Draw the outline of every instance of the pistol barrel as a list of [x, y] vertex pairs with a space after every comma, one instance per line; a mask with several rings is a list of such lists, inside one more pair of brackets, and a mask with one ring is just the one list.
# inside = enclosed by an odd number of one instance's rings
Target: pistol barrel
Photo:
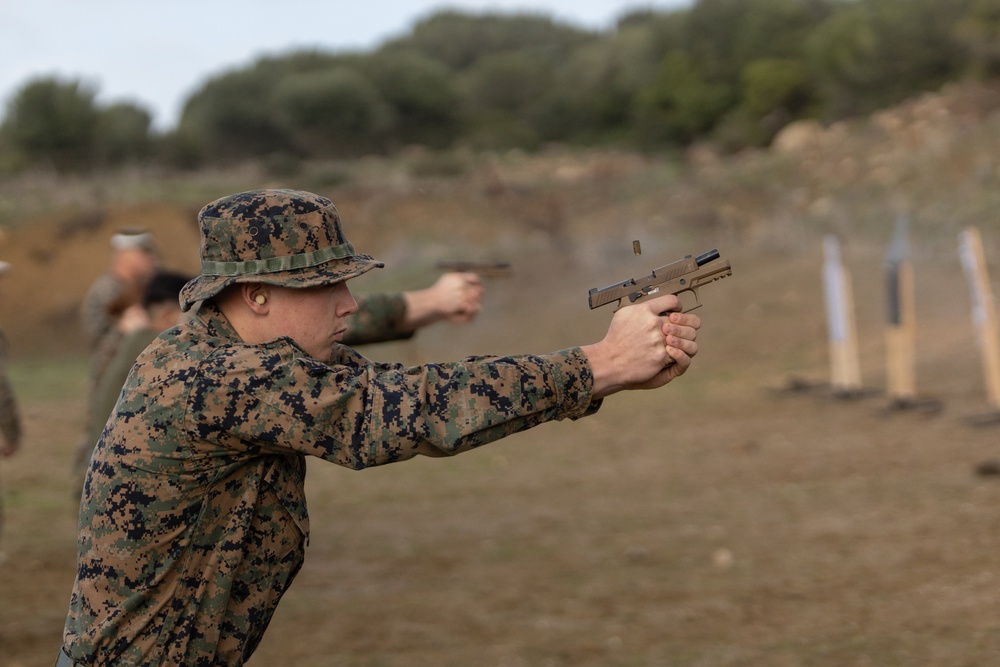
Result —
[[720, 256], [718, 249], [712, 249], [700, 255], [696, 258], [696, 263], [698, 266], [702, 266], [707, 263], [714, 260], [719, 258]]

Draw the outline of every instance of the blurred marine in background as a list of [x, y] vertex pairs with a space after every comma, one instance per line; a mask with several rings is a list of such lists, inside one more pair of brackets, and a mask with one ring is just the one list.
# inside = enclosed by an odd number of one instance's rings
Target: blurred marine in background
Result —
[[146, 286], [159, 265], [160, 259], [159, 249], [151, 233], [141, 228], [126, 228], [118, 231], [110, 239], [112, 255], [108, 268], [90, 284], [80, 308], [80, 323], [90, 351], [86, 420], [83, 433], [74, 457], [74, 471], [78, 480], [82, 480], [88, 455], [94, 443], [90, 438], [95, 429], [100, 427], [90, 422], [96, 411], [95, 404], [103, 374], [114, 356], [123, 337], [131, 331], [145, 325], [146, 317], [140, 302]]
[[107, 363], [96, 385], [95, 394], [90, 401], [91, 414], [88, 419], [90, 430], [87, 440], [87, 448], [81, 455], [85, 466], [109, 416], [112, 412], [129, 372], [140, 353], [163, 331], [181, 323], [183, 314], [180, 308], [179, 299], [180, 289], [192, 277], [175, 271], [160, 269], [153, 274], [145, 288], [139, 303], [142, 309], [134, 316], [135, 324], [122, 331], [120, 340], [116, 346], [113, 355]]
[[[8, 346], [6, 338], [0, 331], [0, 458], [7, 458], [17, 453], [20, 447], [22, 432], [21, 418], [18, 404], [7, 374], [7, 366]], [[0, 488], [0, 538], [3, 533], [4, 514], [2, 485]], [[4, 276], [10, 271], [10, 264], [0, 260], [0, 276]]]

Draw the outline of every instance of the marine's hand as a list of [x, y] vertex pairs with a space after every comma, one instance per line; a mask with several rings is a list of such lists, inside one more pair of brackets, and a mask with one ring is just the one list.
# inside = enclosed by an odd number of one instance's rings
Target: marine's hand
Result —
[[594, 373], [594, 398], [601, 398], [622, 390], [658, 388], [685, 373], [698, 349], [696, 340], [701, 321], [697, 314], [677, 312], [682, 303], [675, 295], [665, 295], [619, 309], [615, 314], [605, 337], [600, 343], [582, 347], [589, 359]]
[[124, 310], [118, 321], [117, 325], [120, 331], [124, 334], [128, 334], [149, 325], [150, 319], [147, 311], [139, 304], [133, 304]]
[[444, 320], [456, 323], [465, 323], [471, 321], [481, 309], [483, 294], [482, 280], [478, 274], [463, 272], [452, 272], [441, 275], [435, 283], [428, 288], [404, 293], [407, 303], [407, 322], [413, 330], [434, 322]]
[[484, 289], [479, 275], [475, 273], [445, 273], [429, 288], [436, 293], [443, 319], [453, 322], [462, 323], [470, 321], [477, 315], [481, 308]]

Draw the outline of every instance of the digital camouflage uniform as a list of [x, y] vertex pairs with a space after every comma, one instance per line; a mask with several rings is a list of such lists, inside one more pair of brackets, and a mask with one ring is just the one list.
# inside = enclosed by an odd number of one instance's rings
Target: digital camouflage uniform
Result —
[[116, 325], [124, 310], [131, 305], [139, 303], [142, 292], [142, 285], [130, 285], [113, 271], [107, 271], [99, 276], [91, 285], [80, 308], [80, 320], [85, 338], [90, 346], [88, 385], [87, 393], [88, 403], [88, 412], [83, 435], [77, 446], [74, 462], [74, 473], [77, 480], [75, 492], [78, 494], [88, 455], [95, 441], [90, 437], [94, 429], [99, 429], [102, 422], [95, 423], [91, 421], [97, 409], [95, 404], [105, 372], [114, 358], [124, 336]]
[[141, 295], [141, 289], [132, 288], [119, 276], [110, 270], [97, 277], [88, 289], [80, 308], [80, 320], [86, 340], [92, 349], [97, 348], [102, 337], [114, 328], [118, 318], [128, 305], [139, 302]]
[[[280, 598], [302, 565], [309, 527], [304, 488], [305, 456], [313, 456], [354, 469], [406, 460], [417, 455], [439, 456], [462, 452], [550, 420], [581, 417], [600, 407], [592, 398], [593, 376], [584, 352], [579, 347], [539, 356], [483, 357], [411, 368], [369, 361], [346, 345], [336, 345], [330, 364], [312, 359], [287, 336], [259, 345], [245, 344], [210, 299], [191, 322], [168, 330], [140, 355], [92, 458], [85, 485], [80, 521], [78, 568], [65, 629], [62, 664], [111, 665], [240, 665], [254, 652]], [[181, 302], [186, 307], [234, 282], [271, 282], [293, 286], [354, 277], [379, 264], [355, 251], [343, 237], [333, 203], [309, 193], [258, 191], [225, 198], [202, 209], [202, 276], [183, 288]], [[371, 327], [388, 325], [372, 317]]]
[[405, 328], [406, 304], [402, 293], [377, 293], [365, 295], [355, 295], [359, 310], [347, 320], [347, 328], [343, 341], [345, 345], [359, 345], [411, 338], [414, 334], [414, 330]]
[[22, 428], [19, 408], [7, 373], [8, 342], [5, 335], [0, 331], [0, 432], [5, 440], [15, 442], [21, 440]]
[[[22, 426], [19, 408], [15, 395], [7, 374], [7, 353], [8, 347], [6, 337], [0, 331], [0, 434], [7, 442], [20, 442], [22, 433]], [[2, 535], [4, 518], [3, 497], [3, 490], [0, 486], [0, 535]]]

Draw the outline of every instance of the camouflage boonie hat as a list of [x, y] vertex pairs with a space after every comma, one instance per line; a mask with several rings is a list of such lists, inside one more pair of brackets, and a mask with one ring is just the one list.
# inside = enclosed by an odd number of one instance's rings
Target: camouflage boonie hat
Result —
[[199, 213], [201, 274], [183, 287], [180, 294], [181, 309], [186, 311], [196, 302], [210, 298], [233, 283], [256, 282], [296, 288], [330, 284], [352, 278], [384, 264], [367, 255], [357, 253], [342, 231], [338, 210], [329, 199], [304, 191], [268, 189], [244, 192], [221, 198], [205, 206]]

